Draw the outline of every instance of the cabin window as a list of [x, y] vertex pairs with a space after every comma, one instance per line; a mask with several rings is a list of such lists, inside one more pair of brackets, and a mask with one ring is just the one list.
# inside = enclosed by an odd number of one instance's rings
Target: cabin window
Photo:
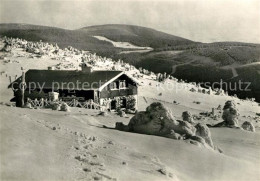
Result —
[[109, 84], [110, 90], [118, 89], [118, 87], [116, 83], [117, 82], [113, 82]]
[[119, 85], [120, 89], [124, 89], [127, 88], [126, 82], [127, 81], [123, 80], [119, 82]]

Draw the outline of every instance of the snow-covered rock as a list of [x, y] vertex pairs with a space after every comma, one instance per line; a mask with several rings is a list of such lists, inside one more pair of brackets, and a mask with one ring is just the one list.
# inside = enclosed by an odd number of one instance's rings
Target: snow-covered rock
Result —
[[182, 113], [183, 122], [184, 121], [186, 121], [190, 123], [194, 123], [192, 115], [189, 111], [186, 111]]
[[208, 129], [207, 125], [199, 123], [195, 126], [196, 130], [196, 135], [201, 137], [205, 139], [205, 141], [209, 146], [213, 148], [214, 147], [213, 142], [211, 138], [211, 134], [209, 128]]
[[238, 109], [236, 107], [236, 103], [235, 105], [234, 101], [227, 101], [225, 104], [224, 109], [223, 107], [223, 112], [222, 117], [224, 121], [227, 126], [231, 126], [238, 127], [238, 115], [239, 117]]
[[251, 122], [247, 121], [246, 121], [242, 124], [242, 128], [247, 131], [255, 132], [255, 128], [253, 124]]
[[70, 112], [70, 107], [66, 104], [68, 103], [62, 103], [60, 107], [60, 110], [63, 111]]

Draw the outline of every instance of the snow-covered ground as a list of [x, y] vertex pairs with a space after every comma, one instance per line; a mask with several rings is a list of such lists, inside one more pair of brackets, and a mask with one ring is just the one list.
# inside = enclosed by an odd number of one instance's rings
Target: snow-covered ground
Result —
[[260, 64], [260, 60], [257, 62], [255, 62], [242, 65], [236, 62], [230, 65], [225, 66], [221, 67], [221, 69], [225, 69], [226, 70], [231, 69], [233, 76], [232, 78], [234, 78], [238, 76], [239, 75], [237, 71], [237, 68], [240, 68], [253, 66], [258, 65]]
[[152, 51], [152, 49], [142, 49], [138, 50], [132, 50], [126, 51], [122, 51], [118, 54], [122, 54], [135, 53], [144, 53]]
[[148, 50], [150, 51], [154, 49], [150, 47], [142, 47], [134, 45], [128, 42], [116, 42], [105, 37], [101, 36], [92, 36], [100, 40], [105, 41], [112, 43], [114, 47], [120, 48], [135, 49]]
[[[170, 109], [175, 119], [181, 119], [182, 111], [189, 111], [195, 115], [212, 109], [224, 104], [226, 100], [234, 100], [240, 113], [239, 124], [250, 120], [256, 127], [255, 133], [232, 128], [210, 128], [214, 144], [223, 149], [223, 154], [218, 152], [193, 145], [182, 140], [175, 140], [162, 137], [124, 132], [113, 129], [117, 121], [127, 124], [133, 115], [128, 115], [124, 118], [118, 116], [113, 112], [106, 116], [100, 116], [98, 111], [79, 108], [71, 108], [71, 112], [63, 112], [46, 109], [31, 109], [11, 107], [4, 104], [0, 106], [0, 129], [1, 145], [0, 150], [1, 160], [1, 180], [58, 180], [147, 180], [159, 181], [163, 180], [200, 181], [216, 180], [231, 181], [260, 180], [259, 166], [260, 162], [260, 140], [259, 117], [255, 114], [260, 112], [259, 105], [254, 102], [240, 100], [234, 97], [203, 94], [189, 91], [193, 85], [186, 83], [179, 83], [173, 80], [168, 80], [162, 84], [144, 75], [143, 78], [136, 78], [140, 84], [138, 91], [139, 96], [138, 103], [139, 111], [143, 110], [153, 102], [160, 102]], [[54, 66], [60, 63], [71, 64], [76, 67], [79, 63], [80, 55], [73, 56], [65, 61], [62, 57], [43, 56], [37, 58], [21, 49], [16, 49], [9, 53], [0, 52], [1, 60], [0, 72], [4, 72], [0, 77], [0, 102], [8, 103], [14, 94], [7, 87], [10, 75], [13, 81], [16, 75], [21, 76], [21, 67], [27, 69], [45, 69], [49, 66]], [[96, 69], [110, 69], [115, 65], [109, 61], [103, 64], [101, 60], [97, 65]], [[216, 120], [206, 117], [196, 122], [214, 124], [221, 121], [221, 117]], [[127, 72], [130, 75], [139, 73], [135, 68]], [[199, 104], [193, 102], [201, 102]]]

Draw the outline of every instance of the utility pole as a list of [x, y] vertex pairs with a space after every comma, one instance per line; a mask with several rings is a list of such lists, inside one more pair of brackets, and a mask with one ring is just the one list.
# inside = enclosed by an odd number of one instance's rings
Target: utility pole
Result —
[[12, 82], [11, 75], [10, 77], [9, 75], [9, 79], [10, 85]]
[[21, 67], [22, 73], [22, 86], [21, 95], [22, 93], [21, 98], [21, 107], [24, 107], [24, 99], [25, 85], [25, 73], [23, 67]]

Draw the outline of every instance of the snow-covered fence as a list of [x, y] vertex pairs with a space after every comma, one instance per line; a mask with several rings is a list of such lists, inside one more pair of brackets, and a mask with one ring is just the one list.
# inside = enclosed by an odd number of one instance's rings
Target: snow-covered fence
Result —
[[25, 107], [38, 108], [43, 108], [50, 107], [55, 103], [56, 103], [60, 104], [65, 103], [70, 107], [79, 107], [89, 109], [94, 109], [98, 110], [105, 109], [97, 103], [96, 103], [92, 100], [88, 100], [83, 102], [76, 100], [78, 99], [73, 99], [69, 101], [63, 101], [61, 100], [57, 101], [53, 101], [46, 99], [41, 98], [40, 100], [36, 99], [32, 100], [28, 98], [26, 104], [26, 105], [30, 105]]
[[69, 102], [65, 102], [71, 107], [78, 107], [90, 109], [101, 109], [101, 106], [93, 101], [94, 100], [88, 100], [84, 102], [81, 102], [76, 99], [73, 99]]

